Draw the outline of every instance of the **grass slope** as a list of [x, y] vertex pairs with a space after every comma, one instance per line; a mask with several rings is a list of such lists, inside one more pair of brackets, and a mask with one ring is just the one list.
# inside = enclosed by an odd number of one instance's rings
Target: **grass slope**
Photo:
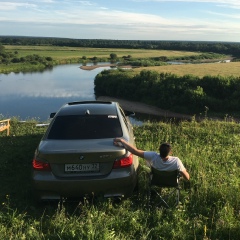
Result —
[[2, 184], [0, 190], [1, 207], [0, 212], [0, 239], [117, 239], [121, 240], [128, 239], [232, 239], [240, 239], [240, 220], [239, 216], [240, 208], [240, 194], [239, 190], [240, 164], [240, 125], [234, 122], [222, 121], [213, 121], [206, 119], [201, 122], [192, 121], [176, 123], [172, 121], [168, 122], [146, 123], [142, 126], [134, 126], [137, 146], [142, 149], [157, 150], [160, 142], [167, 141], [173, 143], [173, 154], [180, 157], [191, 175], [191, 188], [182, 191], [181, 204], [178, 208], [167, 210], [154, 206], [148, 207], [146, 178], [147, 170], [144, 160], [140, 159], [141, 163], [141, 169], [139, 177], [139, 191], [130, 198], [117, 203], [109, 199], [84, 200], [77, 202], [72, 202], [36, 204], [32, 197], [30, 180], [31, 172], [31, 162], [34, 151], [46, 128], [38, 128], [35, 121], [20, 122], [16, 119], [12, 119], [10, 134], [7, 138], [5, 131], [0, 133], [0, 163]]

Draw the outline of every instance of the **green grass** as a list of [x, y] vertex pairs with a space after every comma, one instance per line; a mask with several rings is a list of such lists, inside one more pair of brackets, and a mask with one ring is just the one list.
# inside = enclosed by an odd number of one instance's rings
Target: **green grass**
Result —
[[195, 64], [173, 65], [162, 66], [146, 67], [135, 68], [133, 73], [137, 74], [143, 70], [145, 69], [147, 70], [151, 70], [156, 71], [160, 73], [171, 73], [180, 76], [188, 75], [188, 74], [200, 77], [203, 77], [208, 75], [211, 76], [218, 76], [216, 75], [225, 76], [234, 76], [239, 77], [240, 75], [239, 69], [240, 67], [240, 62], [232, 62], [228, 63], [209, 63]]
[[11, 63], [7, 65], [1, 64], [0, 65], [0, 74], [3, 73], [7, 73], [12, 72], [16, 73], [21, 72], [37, 72], [41, 71], [46, 70], [46, 66], [45, 65], [40, 63], [36, 64], [26, 63]]
[[141, 126], [134, 126], [137, 147], [148, 150], [157, 150], [160, 142], [167, 141], [173, 143], [173, 153], [181, 158], [191, 176], [191, 190], [182, 191], [181, 204], [178, 208], [166, 210], [153, 206], [149, 208], [146, 194], [147, 186], [145, 177], [147, 170], [144, 160], [140, 159], [141, 165], [141, 171], [139, 177], [139, 195], [137, 192], [130, 198], [117, 203], [109, 199], [83, 199], [78, 202], [70, 202], [38, 204], [33, 200], [31, 188], [31, 162], [34, 151], [46, 128], [35, 127], [36, 121], [32, 120], [22, 123], [16, 119], [12, 119], [11, 124], [10, 136], [6, 137], [6, 132], [0, 132], [0, 171], [2, 182], [0, 193], [0, 239], [112, 239], [192, 239], [240, 239], [240, 193], [239, 188], [240, 178], [240, 125], [232, 121], [214, 121], [207, 119], [197, 123], [194, 119], [190, 122], [184, 121], [176, 124], [174, 121], [153, 123], [148, 122]]
[[116, 53], [118, 57], [121, 57], [130, 55], [134, 58], [141, 58], [158, 57], [162, 56], [173, 57], [180, 57], [196, 55], [202, 54], [197, 52], [179, 51], [156, 50], [138, 49], [126, 49], [104, 48], [94, 48], [72, 47], [68, 47], [46, 46], [24, 46], [8, 45], [4, 45], [6, 51], [12, 51], [10, 52], [18, 51], [20, 57], [28, 55], [37, 54], [41, 56], [47, 56], [51, 57], [56, 60], [62, 60], [76, 58], [82, 58], [82, 56], [86, 56], [88, 58], [96, 57], [101, 58], [109, 58], [111, 53]]

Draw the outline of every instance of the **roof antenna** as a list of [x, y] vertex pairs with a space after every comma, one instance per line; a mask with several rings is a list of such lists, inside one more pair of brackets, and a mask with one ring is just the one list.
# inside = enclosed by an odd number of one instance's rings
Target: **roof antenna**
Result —
[[85, 115], [90, 115], [90, 111], [87, 109], [85, 113]]

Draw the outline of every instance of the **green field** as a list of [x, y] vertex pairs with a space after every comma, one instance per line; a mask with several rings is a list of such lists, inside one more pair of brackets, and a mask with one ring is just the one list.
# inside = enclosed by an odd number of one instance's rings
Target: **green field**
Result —
[[151, 67], [143, 68], [144, 67], [134, 69], [134, 73], [138, 73], [144, 69], [156, 71], [160, 73], [164, 72], [175, 74], [181, 76], [187, 75], [190, 74], [196, 76], [202, 77], [207, 75], [212, 76], [218, 76], [216, 75], [225, 76], [236, 76], [236, 77], [240, 76], [240, 62], [231, 62], [229, 63], [209, 63], [195, 64], [175, 65], [171, 65], [155, 67]]
[[75, 58], [82, 58], [82, 56], [86, 56], [87, 58], [91, 58], [95, 56], [101, 58], [109, 58], [110, 53], [116, 53], [118, 57], [122, 58], [121, 57], [130, 55], [134, 58], [140, 58], [159, 57], [161, 56], [174, 57], [198, 55], [201, 54], [196, 52], [178, 51], [152, 50], [140, 49], [128, 49], [94, 48], [67, 47], [47, 46], [26, 46], [4, 45], [5, 49], [12, 52], [17, 51], [19, 52], [20, 56], [24, 56], [33, 54], [37, 54], [41, 56], [49, 56], [57, 60], [61, 60]]
[[0, 213], [0, 239], [92, 239], [107, 240], [112, 239], [122, 240], [137, 239], [141, 240], [170, 239], [196, 240], [201, 239], [223, 239], [236, 240], [240, 239], [240, 193], [239, 188], [240, 180], [240, 125], [228, 119], [221, 121], [214, 121], [208, 120], [207, 115], [205, 120], [198, 122], [193, 119], [189, 122], [184, 121], [179, 123], [170, 122], [146, 123], [142, 126], [134, 126], [137, 147], [148, 150], [157, 150], [160, 142], [167, 141], [172, 143], [174, 155], [179, 156], [187, 168], [191, 176], [190, 187], [182, 190], [180, 207], [167, 210], [158, 207], [154, 204], [148, 206], [147, 193], [147, 183], [146, 179], [147, 169], [143, 160], [141, 159], [141, 169], [139, 177], [139, 190], [130, 198], [117, 203], [109, 199], [87, 199], [76, 202], [50, 203], [38, 204], [33, 200], [30, 181], [31, 171], [31, 162], [34, 151], [46, 128], [38, 128], [34, 120], [23, 123], [14, 118], [11, 122], [10, 136], [6, 137], [6, 132], [0, 132], [0, 149], [1, 155], [0, 164], [2, 183], [0, 191], [1, 208]]
[[[28, 55], [36, 54], [42, 57], [53, 57], [55, 64], [59, 64], [72, 63], [80, 62], [80, 59], [84, 56], [89, 59], [95, 57], [109, 61], [109, 57], [111, 53], [116, 53], [119, 59], [125, 56], [131, 55], [135, 59], [140, 59], [157, 57], [164, 56], [171, 58], [184, 57], [189, 56], [200, 55], [200, 52], [177, 51], [163, 50], [157, 50], [135, 49], [119, 49], [91, 48], [64, 47], [48, 46], [27, 46], [5, 45], [6, 51], [17, 52], [19, 57], [24, 57]], [[231, 76], [239, 76], [240, 62], [232, 62], [230, 63], [214, 63], [196, 64], [174, 65], [163, 66], [147, 67], [148, 70], [153, 70], [159, 72], [168, 72], [173, 73], [179, 75], [183, 75], [190, 74], [198, 76], [212, 75]], [[24, 66], [19, 63], [15, 64], [11, 64], [7, 65], [3, 64], [0, 64], [0, 73], [14, 72], [25, 71], [35, 70], [44, 68], [44, 66], [34, 66], [29, 64]], [[135, 67], [134, 72], [138, 73], [145, 68], [141, 67], [136, 69]]]

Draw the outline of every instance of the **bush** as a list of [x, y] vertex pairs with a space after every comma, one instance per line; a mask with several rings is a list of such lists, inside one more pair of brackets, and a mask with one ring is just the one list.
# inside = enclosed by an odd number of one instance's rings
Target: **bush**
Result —
[[[159, 73], [152, 71], [143, 70], [138, 74], [132, 77], [131, 72], [109, 71], [106, 70], [102, 73], [98, 74], [95, 79], [95, 93], [97, 96], [104, 95], [140, 101], [168, 110], [179, 109], [186, 109], [187, 113], [196, 114], [202, 112], [206, 105], [212, 112], [219, 113], [223, 113], [238, 114], [239, 108], [240, 96], [239, 98], [240, 86], [240, 77], [205, 76], [201, 78], [191, 75], [179, 76], [168, 73]], [[133, 93], [129, 93], [129, 88]]]

